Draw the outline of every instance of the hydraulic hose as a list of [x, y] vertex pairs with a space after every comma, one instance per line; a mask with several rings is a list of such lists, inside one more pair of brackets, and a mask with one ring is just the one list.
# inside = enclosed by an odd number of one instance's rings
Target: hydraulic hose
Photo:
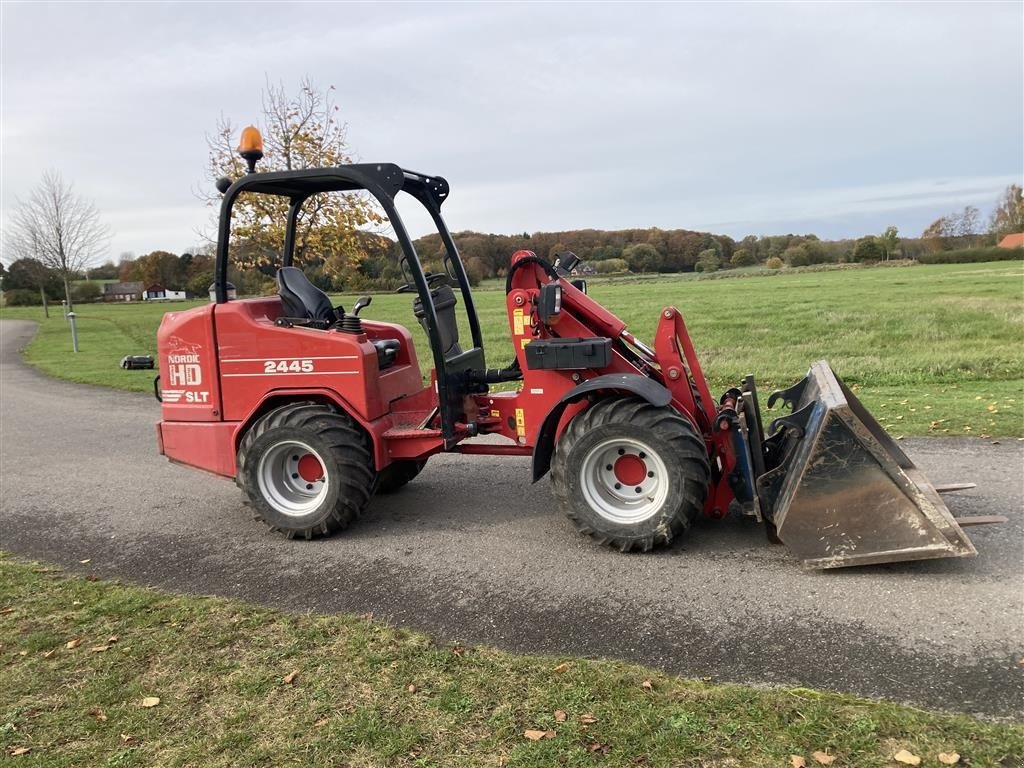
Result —
[[502, 369], [487, 369], [481, 372], [474, 372], [474, 378], [478, 377], [481, 382], [487, 384], [521, 380], [523, 377], [518, 359], [514, 359], [510, 365]]

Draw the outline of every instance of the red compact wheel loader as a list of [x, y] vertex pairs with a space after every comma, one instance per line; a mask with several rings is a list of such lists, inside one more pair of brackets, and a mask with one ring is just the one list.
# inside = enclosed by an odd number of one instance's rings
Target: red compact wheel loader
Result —
[[[450, 189], [443, 178], [408, 171], [393, 164], [362, 164], [281, 172], [254, 172], [258, 143], [246, 153], [251, 172], [233, 182], [223, 178], [213, 303], [164, 315], [158, 336], [160, 374], [155, 385], [163, 410], [157, 430], [160, 452], [171, 460], [235, 479], [259, 518], [288, 537], [312, 537], [342, 530], [364, 510], [375, 493], [392, 491], [414, 479], [431, 455], [441, 452], [531, 457], [533, 482], [548, 474], [557, 502], [580, 531], [626, 552], [668, 545], [685, 533], [699, 514], [721, 519], [731, 508], [761, 521], [811, 569], [975, 554], [975, 549], [933, 487], [824, 361], [813, 364], [804, 380], [768, 398], [791, 409], [764, 427], [753, 375], [714, 399], [678, 308], [664, 308], [650, 346], [631, 335], [624, 322], [588, 296], [585, 282], [571, 277], [578, 259], [566, 252], [554, 264], [526, 250], [511, 254], [504, 296], [515, 359], [504, 368], [488, 368], [473, 296], [460, 256], [440, 213]], [[427, 334], [434, 371], [425, 387], [411, 333], [401, 324], [359, 316], [368, 298], [348, 312], [333, 303], [292, 264], [299, 211], [317, 195], [358, 191], [370, 193], [386, 212], [399, 243], [414, 315]], [[239, 300], [228, 296], [232, 209], [241, 194], [285, 197], [290, 207], [275, 296]], [[412, 196], [429, 212], [446, 250], [444, 274], [425, 272], [396, 208], [397, 195]], [[460, 298], [471, 338], [460, 338], [456, 311]], [[518, 382], [514, 391], [490, 392], [491, 384]], [[480, 435], [499, 436], [505, 440], [467, 440]]]

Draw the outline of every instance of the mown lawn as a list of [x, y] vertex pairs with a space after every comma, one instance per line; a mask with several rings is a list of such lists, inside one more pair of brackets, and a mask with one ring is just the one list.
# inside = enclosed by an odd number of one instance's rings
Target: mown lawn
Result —
[[922, 766], [940, 766], [939, 753], [960, 755], [960, 765], [993, 768], [1024, 765], [1024, 727], [802, 689], [760, 689], [675, 678], [622, 662], [513, 655], [488, 648], [441, 646], [422, 634], [391, 627], [369, 618], [286, 614], [222, 599], [173, 597], [151, 590], [89, 580], [0, 555], [0, 751], [14, 765], [37, 766], [544, 766], [790, 766], [793, 754], [818, 767], [814, 751], [833, 758], [836, 768], [900, 765], [892, 759], [902, 749], [922, 758]]
[[[656, 279], [591, 280], [591, 295], [621, 316], [640, 338], [651, 339], [660, 308], [671, 304], [681, 308], [715, 392], [734, 385], [748, 372], [756, 373], [764, 391], [801, 379], [811, 361], [825, 357], [894, 435], [945, 435], [1024, 436], [1024, 263], [997, 263], [838, 270], [712, 280], [667, 276]], [[46, 373], [72, 380], [143, 391], [151, 390], [150, 372], [121, 372], [116, 364], [124, 354], [154, 353], [156, 327], [164, 311], [186, 307], [179, 305], [83, 305], [78, 308], [82, 353], [72, 356], [66, 323], [56, 312], [27, 350], [27, 359]], [[490, 286], [476, 293], [490, 364], [501, 365], [511, 357], [502, 292]], [[429, 365], [425, 338], [415, 325], [408, 295], [378, 294], [363, 316], [401, 322], [415, 330], [422, 365]], [[0, 316], [41, 319], [41, 309], [3, 309]], [[351, 307], [354, 296], [339, 297], [341, 302]]]

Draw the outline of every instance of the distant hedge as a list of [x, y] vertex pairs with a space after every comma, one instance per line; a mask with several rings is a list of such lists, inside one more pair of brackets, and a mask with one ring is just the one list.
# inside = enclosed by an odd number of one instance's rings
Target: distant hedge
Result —
[[26, 289], [11, 289], [4, 292], [4, 302], [6, 306], [41, 306], [42, 303], [40, 294], [38, 290]]
[[922, 253], [918, 255], [918, 261], [923, 264], [977, 263], [984, 262], [1020, 260], [1024, 259], [1024, 248], [1002, 248], [993, 246], [967, 249], [962, 249], [932, 253]]

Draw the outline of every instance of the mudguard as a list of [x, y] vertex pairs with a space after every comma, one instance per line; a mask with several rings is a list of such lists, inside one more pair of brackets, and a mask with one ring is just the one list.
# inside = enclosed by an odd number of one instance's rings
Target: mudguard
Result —
[[539, 432], [533, 455], [533, 483], [537, 482], [548, 472], [554, 448], [554, 442], [560, 420], [569, 404], [576, 402], [591, 393], [599, 391], [618, 391], [637, 395], [653, 405], [660, 407], [667, 406], [671, 401], [671, 393], [667, 388], [647, 377], [637, 374], [606, 374], [586, 381], [566, 392], [547, 414]]

